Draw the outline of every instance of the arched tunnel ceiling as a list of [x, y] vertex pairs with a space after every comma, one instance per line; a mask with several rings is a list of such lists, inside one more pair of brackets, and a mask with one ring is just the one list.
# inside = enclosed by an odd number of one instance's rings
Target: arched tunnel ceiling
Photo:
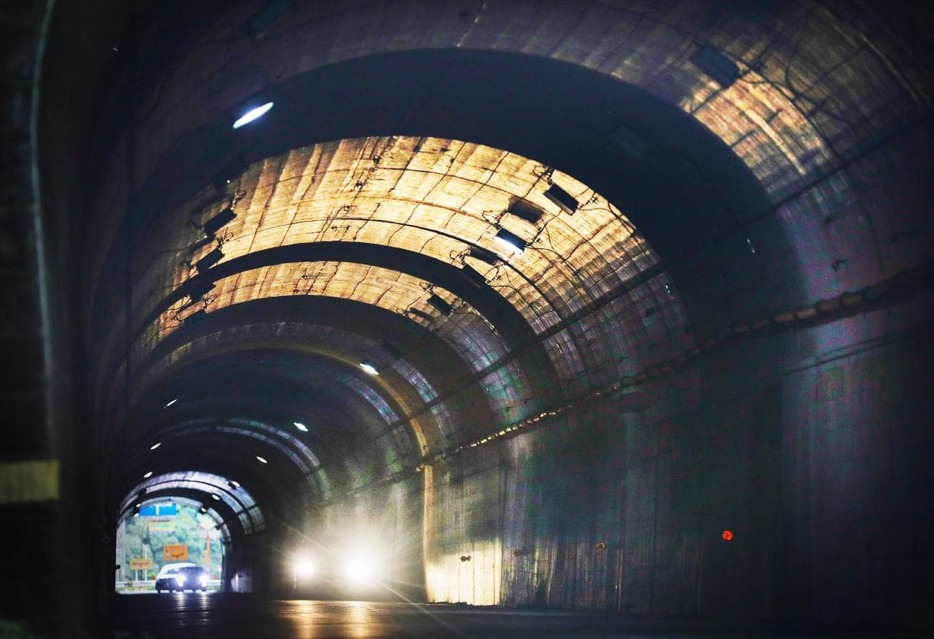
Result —
[[[296, 297], [340, 298], [392, 312], [436, 336], [460, 360], [451, 387], [486, 389], [485, 375], [528, 379], [529, 395], [567, 400], [691, 347], [695, 322], [712, 332], [726, 307], [739, 314], [765, 312], [869, 282], [912, 260], [911, 251], [896, 255], [870, 250], [875, 238], [853, 230], [851, 268], [840, 275], [809, 267], [835, 250], [834, 238], [813, 240], [812, 225], [851, 205], [845, 173], [794, 217], [784, 208], [806, 189], [846, 167], [876, 138], [889, 138], [919, 118], [914, 106], [926, 104], [928, 83], [907, 77], [894, 61], [905, 52], [869, 46], [828, 4], [790, 4], [767, 21], [718, 15], [696, 2], [657, 7], [546, 3], [542, 11], [507, 12], [495, 1], [461, 19], [450, 3], [425, 4], [431, 30], [413, 39], [414, 30], [395, 2], [369, 7], [348, 4], [334, 14], [304, 7], [265, 44], [234, 36], [249, 12], [242, 8], [222, 17], [202, 38], [220, 49], [187, 43], [181, 72], [139, 96], [142, 118], [131, 145], [132, 202], [126, 221], [134, 255], [126, 263], [132, 290], [129, 321], [120, 316], [116, 279], [121, 259], [114, 236], [126, 211], [104, 188], [88, 309], [93, 342], [105, 353], [96, 374], [98, 396], [130, 375], [145, 404], [187, 353], [203, 348], [203, 362], [210, 361], [215, 337], [226, 335], [228, 354], [245, 356], [253, 344], [236, 330], [247, 325], [234, 309], [272, 300], [281, 324], [296, 332], [304, 324], [294, 311]], [[384, 424], [400, 424], [422, 455], [430, 442], [464, 441], [457, 429], [492, 410], [494, 430], [512, 419], [491, 400], [440, 418], [449, 405], [432, 385], [444, 365], [401, 359], [393, 379], [368, 384], [359, 372], [326, 391], [337, 397], [370, 391], [398, 418], [380, 410]], [[261, 88], [277, 102], [267, 121], [239, 136], [230, 132], [231, 115]], [[732, 64], [737, 76], [727, 83], [713, 79], [694, 56], [708, 43]], [[206, 244], [198, 226], [229, 204], [238, 216]], [[360, 355], [358, 338], [340, 339], [326, 358], [351, 368]], [[499, 226], [530, 243], [523, 253], [506, 253], [492, 239]], [[337, 29], [359, 30], [354, 47], [329, 38], [305, 51], [300, 44]], [[467, 302], [468, 278], [451, 279], [467, 264], [484, 279]], [[578, 204], [567, 211], [543, 194], [556, 184]], [[224, 257], [210, 269], [191, 268], [219, 245]], [[208, 310], [205, 333], [187, 319], [197, 310]], [[250, 60], [251, 73], [243, 76], [224, 60]], [[185, 292], [210, 280], [213, 285], [203, 298]], [[532, 221], [506, 212], [519, 201]], [[315, 243], [323, 253], [309, 260], [302, 253]], [[181, 118], [182, 104], [196, 105], [191, 119]], [[515, 355], [532, 350], [542, 367]], [[319, 324], [325, 332], [340, 325], [332, 318]], [[205, 403], [205, 414], [216, 412], [220, 401]], [[136, 341], [127, 358], [127, 332]], [[378, 261], [395, 250], [393, 264]]]
[[[569, 176], [516, 154], [455, 140], [396, 136], [350, 140], [297, 149], [254, 165], [227, 188], [237, 219], [220, 231], [218, 241], [190, 253], [191, 229], [183, 224], [166, 224], [165, 245], [185, 247], [176, 254], [164, 253], [143, 277], [152, 282], [155, 301], [169, 280], [177, 288], [195, 271], [181, 267], [186, 259], [195, 264], [220, 245], [226, 261], [255, 251], [308, 242], [349, 241], [388, 246], [416, 252], [453, 264], [470, 263], [520, 311], [538, 333], [658, 262], [621, 211], [592, 190]], [[289, 291], [346, 297], [358, 286], [370, 286], [378, 304], [401, 312], [412, 307], [432, 315], [424, 300], [395, 300], [389, 291], [380, 297], [377, 290], [393, 288], [386, 274], [329, 275], [305, 273], [307, 266], [299, 268], [304, 285], [287, 273], [245, 273], [216, 292], [220, 298], [245, 288], [274, 289], [281, 278]], [[502, 227], [530, 245], [523, 253], [505, 248], [493, 239]], [[574, 199], [573, 208], [563, 209], [544, 195], [555, 184]], [[218, 211], [180, 211], [180, 218], [204, 222]], [[159, 319], [161, 331], [171, 330], [171, 319], [180, 312], [178, 304]], [[471, 256], [470, 250], [484, 249], [487, 261]], [[151, 238], [154, 250], [162, 238]], [[339, 271], [342, 267], [333, 265], [325, 270]], [[143, 303], [143, 313], [155, 305]], [[219, 299], [215, 307], [227, 305]]]
[[217, 526], [225, 539], [229, 539], [231, 534], [250, 535], [263, 530], [265, 523], [263, 513], [251, 494], [237, 482], [214, 474], [196, 471], [175, 472], [150, 476], [135, 486], [121, 503], [118, 520], [130, 515], [149, 504], [163, 502], [170, 498], [181, 497], [187, 501], [204, 507], [217, 522]]

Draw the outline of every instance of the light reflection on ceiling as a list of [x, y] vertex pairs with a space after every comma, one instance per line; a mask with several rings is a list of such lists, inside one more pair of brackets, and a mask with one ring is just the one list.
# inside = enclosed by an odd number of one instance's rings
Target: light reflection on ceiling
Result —
[[[585, 185], [570, 176], [513, 153], [455, 140], [395, 136], [344, 140], [302, 148], [253, 164], [227, 192], [238, 216], [219, 233], [216, 241], [189, 252], [186, 247], [156, 255], [140, 278], [137, 290], [150, 290], [149, 298], [139, 301], [136, 316], [141, 318], [156, 308], [167, 292], [198, 273], [192, 265], [219, 246], [223, 254], [222, 263], [255, 252], [288, 245], [327, 241], [362, 242], [413, 251], [456, 266], [470, 265], [489, 281], [489, 285], [510, 301], [539, 333], [657, 263], [657, 259], [620, 210]], [[434, 314], [425, 304], [432, 291], [423, 287], [420, 299], [393, 286], [402, 279], [378, 271], [349, 273], [341, 262], [324, 266], [300, 265], [276, 266], [253, 270], [220, 285], [207, 296], [207, 312], [247, 298], [292, 294], [326, 294], [357, 299], [361, 295], [401, 313], [413, 307]], [[179, 211], [183, 223], [163, 225], [163, 236], [153, 245], [187, 247], [197, 242], [197, 231], [186, 220], [202, 223], [218, 212], [216, 207]], [[183, 301], [161, 315], [156, 336], [150, 331], [144, 338], [146, 351], [178, 324], [178, 318], [206, 306], [195, 303], [182, 311]], [[510, 253], [493, 239], [504, 228], [529, 244], [523, 253]], [[564, 208], [545, 194], [556, 185], [580, 205]], [[484, 249], [486, 260], [471, 256], [471, 250]]]

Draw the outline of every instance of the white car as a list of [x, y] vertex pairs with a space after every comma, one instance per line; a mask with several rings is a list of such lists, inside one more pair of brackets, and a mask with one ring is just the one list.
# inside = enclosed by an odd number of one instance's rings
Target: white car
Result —
[[156, 578], [155, 586], [156, 592], [160, 593], [164, 590], [171, 591], [198, 590], [207, 591], [208, 576], [203, 568], [193, 563], [185, 562], [164, 564]]

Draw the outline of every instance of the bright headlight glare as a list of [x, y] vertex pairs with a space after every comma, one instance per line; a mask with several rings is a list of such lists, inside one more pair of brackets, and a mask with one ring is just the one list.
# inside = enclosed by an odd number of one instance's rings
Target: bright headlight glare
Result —
[[345, 581], [352, 586], [362, 586], [371, 584], [377, 581], [379, 577], [378, 570], [375, 562], [362, 558], [348, 560], [344, 565], [343, 573]]
[[208, 582], [208, 577], [206, 574], [202, 574], [199, 579], [200, 582], [202, 586], [206, 586]]
[[296, 577], [309, 577], [314, 573], [315, 569], [314, 561], [307, 557], [300, 557], [295, 559], [293, 567]]
[[185, 577], [183, 576], [177, 576], [176, 579], [177, 583], [179, 586], [183, 586], [185, 582]]

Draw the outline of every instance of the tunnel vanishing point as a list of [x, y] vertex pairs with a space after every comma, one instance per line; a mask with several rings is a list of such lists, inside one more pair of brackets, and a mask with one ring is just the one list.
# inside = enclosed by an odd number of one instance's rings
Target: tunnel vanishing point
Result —
[[303, 546], [331, 553], [341, 544], [378, 559], [391, 592], [420, 601], [604, 611], [634, 619], [737, 620], [926, 631], [934, 628], [934, 418], [934, 296], [932, 14], [926, 3], [825, 0], [778, 1], [479, 0], [100, 2], [3, 2], [0, 206], [0, 421], [0, 619], [75, 636], [105, 626], [114, 593], [116, 530], [138, 508], [173, 498], [206, 507], [224, 544], [222, 589], [280, 597], [292, 580], [288, 559]]

